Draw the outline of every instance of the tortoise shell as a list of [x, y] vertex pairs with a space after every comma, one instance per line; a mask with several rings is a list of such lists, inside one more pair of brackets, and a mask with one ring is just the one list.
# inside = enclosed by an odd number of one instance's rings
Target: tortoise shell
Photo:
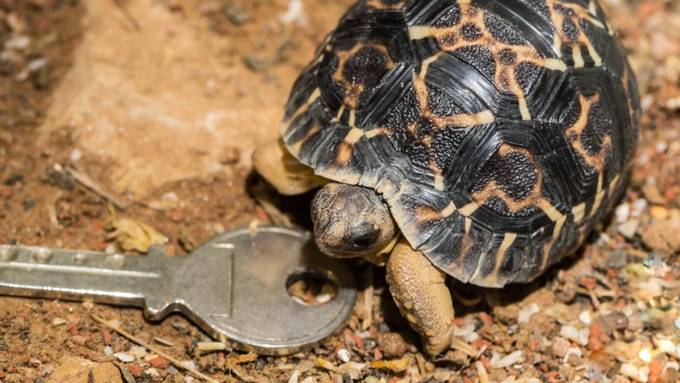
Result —
[[623, 49], [594, 0], [362, 0], [352, 7], [318, 50], [317, 57], [297, 79], [286, 108], [282, 138], [290, 152], [319, 175], [338, 182], [369, 187], [382, 194], [405, 238], [444, 272], [464, 282], [491, 287], [532, 280], [560, 258], [574, 251], [622, 194], [639, 133], [639, 98], [636, 82]]

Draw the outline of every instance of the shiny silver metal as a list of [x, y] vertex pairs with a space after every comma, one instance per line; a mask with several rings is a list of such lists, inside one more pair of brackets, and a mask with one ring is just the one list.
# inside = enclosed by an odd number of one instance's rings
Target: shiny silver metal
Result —
[[[182, 313], [213, 337], [241, 348], [264, 354], [289, 354], [317, 343], [332, 333], [344, 323], [352, 311], [356, 297], [354, 278], [344, 263], [321, 254], [308, 233], [301, 230], [262, 225], [255, 230], [240, 229], [217, 235], [187, 256], [167, 257], [159, 248], [153, 248], [148, 255], [138, 257], [87, 251], [76, 251], [8, 245], [0, 245], [0, 295], [78, 300], [88, 297], [99, 303], [143, 307], [147, 319], [159, 320], [174, 312]], [[301, 273], [312, 273], [329, 281], [337, 287], [337, 295], [330, 302], [317, 306], [304, 305], [291, 298], [287, 291], [287, 284], [292, 276]]]

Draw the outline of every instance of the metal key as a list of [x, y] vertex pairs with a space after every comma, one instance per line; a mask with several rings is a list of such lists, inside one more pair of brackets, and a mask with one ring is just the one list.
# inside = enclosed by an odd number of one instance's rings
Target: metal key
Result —
[[[288, 354], [317, 343], [332, 333], [345, 322], [352, 310], [356, 297], [353, 277], [344, 263], [321, 254], [314, 245], [309, 233], [300, 230], [261, 225], [257, 230], [239, 229], [218, 235], [186, 256], [168, 257], [158, 248], [153, 248], [148, 255], [138, 257], [87, 251], [60, 250], [41, 247], [0, 245], [0, 294], [17, 296], [77, 300], [90, 298], [99, 303], [143, 307], [146, 318], [155, 322], [174, 312], [182, 313], [214, 338], [228, 342], [240, 348], [266, 354]], [[337, 294], [330, 302], [316, 306], [305, 305], [291, 298], [286, 289], [294, 279], [310, 274], [336, 285]]]

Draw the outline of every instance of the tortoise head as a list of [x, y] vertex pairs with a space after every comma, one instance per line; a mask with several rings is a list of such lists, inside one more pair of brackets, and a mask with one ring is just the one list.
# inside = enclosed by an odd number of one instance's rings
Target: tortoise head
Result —
[[318, 191], [313, 200], [311, 206], [315, 240], [320, 250], [331, 256], [346, 258], [362, 256], [370, 257], [380, 253], [393, 243], [398, 231], [387, 205], [380, 195], [371, 189], [358, 186], [334, 183], [329, 183]]

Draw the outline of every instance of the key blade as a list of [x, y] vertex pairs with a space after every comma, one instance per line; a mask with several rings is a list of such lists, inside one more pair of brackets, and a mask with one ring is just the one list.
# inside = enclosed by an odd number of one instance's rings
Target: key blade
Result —
[[109, 254], [97, 252], [61, 250], [38, 247], [3, 245], [0, 249], [0, 294], [37, 298], [73, 300], [80, 301], [89, 298], [100, 303], [143, 307], [147, 293], [161, 286], [163, 282], [161, 271], [166, 268], [153, 268], [160, 262], [153, 262], [155, 257], [151, 257], [141, 262], [139, 257], [127, 257], [120, 254]]

